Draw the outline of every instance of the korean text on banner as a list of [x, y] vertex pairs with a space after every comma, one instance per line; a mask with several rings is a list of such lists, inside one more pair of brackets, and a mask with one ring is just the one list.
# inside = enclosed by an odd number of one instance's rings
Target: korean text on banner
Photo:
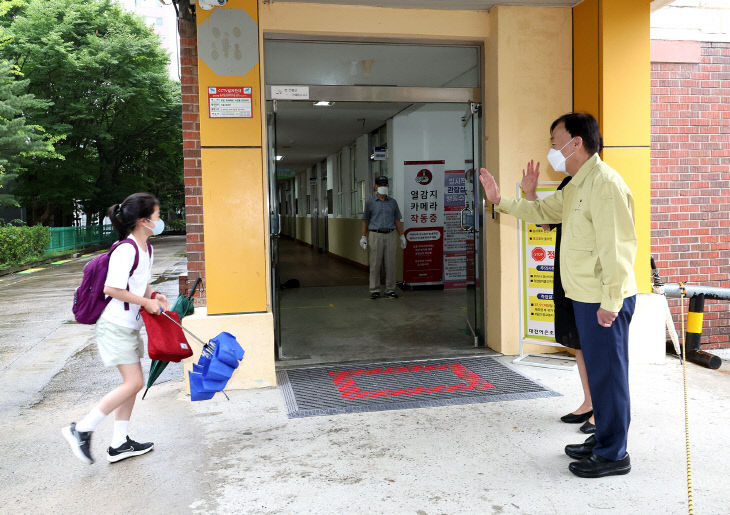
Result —
[[[519, 225], [520, 259], [520, 305], [522, 322], [521, 327], [521, 339], [555, 343], [553, 289], [555, 246], [555, 230], [546, 231], [541, 225], [520, 221]], [[555, 193], [558, 183], [541, 183], [537, 189], [537, 198], [545, 198]]]
[[403, 279], [407, 285], [435, 285], [443, 283], [443, 266], [444, 244], [443, 238], [444, 212], [443, 196], [445, 161], [404, 161], [404, 168], [404, 217], [405, 235], [408, 242], [403, 259], [404, 266]]
[[462, 214], [466, 204], [465, 199], [466, 195], [465, 170], [445, 170], [444, 208], [444, 288], [465, 288], [467, 278], [467, 255], [468, 239], [472, 234], [462, 229]]

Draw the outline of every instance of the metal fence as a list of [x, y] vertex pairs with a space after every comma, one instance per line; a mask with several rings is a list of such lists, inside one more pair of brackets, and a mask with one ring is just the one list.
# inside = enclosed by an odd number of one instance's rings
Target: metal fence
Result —
[[97, 225], [78, 227], [54, 227], [50, 228], [51, 240], [45, 252], [51, 252], [81, 248], [87, 246], [107, 242], [111, 242], [116, 239], [116, 235], [111, 224], [102, 226]]

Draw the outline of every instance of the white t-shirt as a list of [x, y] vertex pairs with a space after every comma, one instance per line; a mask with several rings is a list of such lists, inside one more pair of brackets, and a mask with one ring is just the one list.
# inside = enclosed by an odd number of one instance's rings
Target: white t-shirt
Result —
[[[151, 268], [153, 261], [153, 254], [147, 252], [147, 244], [141, 245], [137, 242], [139, 253], [139, 259], [137, 267], [130, 278], [129, 274], [134, 263], [135, 250], [133, 245], [127, 242], [118, 246], [111, 254], [105, 286], [121, 289], [126, 289], [129, 283], [129, 290], [132, 294], [143, 297], [151, 278]], [[129, 310], [124, 310], [124, 302], [113, 298], [103, 312], [101, 317], [115, 324], [137, 330], [141, 329], [143, 322], [139, 310], [140, 306], [135, 304], [129, 304]]]

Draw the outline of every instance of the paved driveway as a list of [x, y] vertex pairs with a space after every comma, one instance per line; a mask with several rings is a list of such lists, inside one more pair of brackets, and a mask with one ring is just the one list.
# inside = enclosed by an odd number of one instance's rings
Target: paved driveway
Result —
[[[561, 393], [562, 397], [292, 419], [288, 419], [280, 391], [276, 388], [230, 392], [230, 401], [219, 395], [210, 401], [193, 403], [182, 392], [179, 370], [172, 370], [170, 380], [153, 388], [145, 401], [138, 400], [130, 428], [132, 438], [155, 441], [153, 453], [108, 465], [102, 456], [112, 434], [112, 421], [105, 420], [95, 432], [91, 447], [98, 462], [88, 467], [73, 457], [60, 434], [60, 427], [83, 416], [118, 381], [115, 369], [103, 369], [92, 342], [93, 327], [70, 324], [70, 304], [84, 259], [0, 282], [3, 358], [0, 379], [0, 513], [149, 514], [189, 513], [464, 514], [606, 514], [687, 513], [686, 476], [681, 366], [672, 357], [663, 365], [631, 364], [632, 420], [629, 442], [633, 468], [629, 475], [595, 480], [577, 478], [570, 474], [562, 446], [583, 440], [575, 425], [562, 424], [557, 418], [577, 406], [581, 395], [577, 371], [520, 366], [520, 371]], [[730, 378], [726, 362], [721, 370], [713, 371], [688, 365], [695, 513], [726, 514], [730, 505], [728, 443], [730, 428]], [[159, 288], [174, 297], [176, 275], [184, 268], [182, 239], [160, 239], [155, 270]]]

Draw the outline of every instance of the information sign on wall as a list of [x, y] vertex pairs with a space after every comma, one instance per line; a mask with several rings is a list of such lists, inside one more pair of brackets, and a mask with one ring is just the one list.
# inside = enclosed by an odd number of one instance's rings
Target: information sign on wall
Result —
[[404, 219], [405, 235], [408, 243], [404, 253], [404, 267], [403, 280], [409, 285], [437, 285], [443, 283], [444, 231], [444, 205], [443, 190], [445, 161], [404, 161]]
[[[547, 231], [540, 225], [520, 221], [519, 225], [520, 259], [520, 272], [521, 286], [520, 290], [521, 326], [521, 339], [555, 343], [554, 322], [553, 285], [555, 248], [555, 230]], [[558, 184], [542, 183], [537, 188], [538, 198], [544, 198], [554, 194]], [[518, 184], [518, 195], [521, 193]]]
[[209, 118], [253, 118], [252, 101], [252, 87], [208, 87]]
[[309, 86], [271, 86], [271, 99], [290, 100], [309, 100]]

